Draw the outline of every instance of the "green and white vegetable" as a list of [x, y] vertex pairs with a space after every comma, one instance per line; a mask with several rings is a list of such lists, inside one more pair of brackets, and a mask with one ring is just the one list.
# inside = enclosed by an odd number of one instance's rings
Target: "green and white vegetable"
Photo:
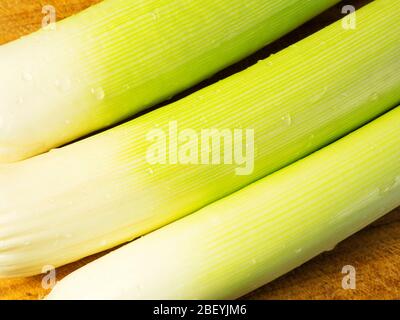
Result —
[[60, 281], [48, 299], [230, 299], [237, 298], [261, 286], [295, 268], [322, 252], [331, 249], [339, 242], [400, 205], [400, 107], [376, 120], [376, 121], [306, 158], [263, 179], [236, 193], [206, 207], [194, 214], [127, 245], [89, 264]]
[[0, 47], [0, 162], [11, 162], [27, 158], [49, 150], [116, 123], [185, 89], [259, 49], [280, 37], [339, 1], [335, 0], [309, 1], [305, 0], [106, 0], [74, 16], [56, 24], [56, 30], [52, 30], [53, 25], [41, 31]]
[[[377, 0], [359, 11], [357, 30], [344, 30], [340, 21], [289, 48], [244, 71], [181, 100], [111, 130], [40, 156], [0, 168], [0, 277], [24, 276], [40, 273], [44, 265], [59, 266], [128, 241], [168, 224], [244, 187], [249, 184], [315, 151], [348, 133], [392, 108], [400, 101], [400, 26], [398, 22], [400, 7], [392, 0]], [[254, 170], [247, 175], [238, 175], [236, 164], [203, 165], [186, 164], [150, 164], [146, 155], [154, 142], [146, 139], [154, 129], [167, 131], [172, 122], [182, 129], [191, 129], [197, 132], [205, 128], [254, 130]], [[291, 202], [287, 199], [287, 207], [291, 207]], [[307, 198], [310, 206], [314, 203]]]

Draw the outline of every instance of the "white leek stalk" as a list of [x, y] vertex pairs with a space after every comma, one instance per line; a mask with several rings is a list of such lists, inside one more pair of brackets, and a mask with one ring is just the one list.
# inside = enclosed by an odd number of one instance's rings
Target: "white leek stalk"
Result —
[[376, 120], [376, 121], [308, 157], [253, 184], [248, 187], [206, 207], [194, 214], [127, 245], [87, 265], [63, 279], [50, 294], [49, 299], [230, 299], [237, 298], [267, 283], [302, 264], [322, 252], [333, 247], [339, 242], [400, 205], [400, 107]]
[[100, 129], [114, 124], [187, 88], [246, 56], [283, 35], [340, 0], [306, 1], [302, 0], [106, 0], [77, 15], [60, 22], [41, 31], [0, 47], [0, 162], [16, 161], [44, 152]]
[[[0, 168], [0, 277], [24, 276], [40, 273], [44, 265], [59, 266], [128, 241], [154, 230], [195, 211], [305, 156], [362, 125], [395, 106], [400, 100], [400, 26], [398, 22], [400, 7], [391, 0], [378, 0], [358, 12], [358, 30], [345, 30], [339, 22], [245, 71], [198, 92], [182, 100], [143, 116], [121, 126], [47, 154]], [[155, 143], [146, 139], [149, 133], [159, 129], [168, 134], [171, 123], [176, 123], [180, 130], [191, 129], [197, 132], [209, 128], [254, 130], [254, 149], [254, 167], [250, 156], [247, 175], [238, 175], [241, 164], [224, 162], [214, 165], [173, 163], [173, 158], [165, 164], [152, 164], [146, 155]], [[242, 147], [246, 141], [240, 141], [235, 147]]]

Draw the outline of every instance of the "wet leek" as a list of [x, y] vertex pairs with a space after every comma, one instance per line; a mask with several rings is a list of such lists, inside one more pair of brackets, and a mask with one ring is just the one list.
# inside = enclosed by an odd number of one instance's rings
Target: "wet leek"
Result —
[[[355, 129], [395, 106], [400, 100], [400, 25], [398, 21], [400, 7], [391, 0], [377, 0], [358, 12], [358, 30], [344, 30], [340, 21], [293, 46], [244, 71], [175, 103], [157, 110], [111, 130], [40, 156], [0, 168], [0, 276], [5, 277], [30, 275], [41, 272], [43, 265], [62, 265], [133, 239], [163, 226], [195, 211], [315, 151]], [[183, 129], [199, 131], [205, 128], [254, 130], [254, 167], [244, 175], [237, 175], [237, 164], [196, 165], [178, 163], [150, 164], [146, 156], [153, 143], [146, 138], [156, 129], [166, 132], [173, 122]]]
[[400, 205], [400, 107], [363, 128], [304, 159], [269, 176], [183, 219], [123, 247], [87, 265], [63, 279], [55, 288], [48, 298], [57, 299], [233, 299], [248, 293], [297, 267], [323, 251], [331, 249], [339, 242]]
[[0, 47], [0, 162], [11, 162], [35, 155], [116, 123], [187, 88], [246, 56], [283, 35], [339, 1], [335, 0], [308, 1], [304, 0], [107, 0], [57, 24], [55, 30], [49, 28]]

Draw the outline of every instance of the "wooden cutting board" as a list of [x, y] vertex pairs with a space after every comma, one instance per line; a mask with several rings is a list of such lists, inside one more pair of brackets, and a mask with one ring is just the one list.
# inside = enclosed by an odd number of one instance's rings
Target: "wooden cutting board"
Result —
[[[245, 297], [249, 299], [400, 299], [400, 208], [374, 224], [341, 243], [332, 251], [321, 255], [277, 280]], [[43, 5], [53, 5], [57, 11], [57, 20], [62, 19], [100, 1], [95, 0], [0, 0], [0, 44], [14, 40], [39, 28], [43, 17], [42, 10]], [[243, 62], [221, 73], [212, 79], [197, 87], [203, 86], [242, 69], [260, 59], [266, 57], [271, 53], [277, 51], [311, 33], [331, 22], [340, 18], [341, 12], [341, 6], [336, 6], [316, 19], [277, 42], [267, 47]], [[28, 278], [0, 280], [0, 299], [40, 299], [48, 292], [41, 287], [42, 276]], [[356, 271], [356, 290], [346, 290], [342, 288], [342, 280], [345, 275], [341, 273], [345, 265], [352, 265]], [[58, 269], [57, 276], [59, 280], [71, 272], [101, 255], [100, 254]], [[359, 0], [348, 1], [358, 6], [368, 1]]]

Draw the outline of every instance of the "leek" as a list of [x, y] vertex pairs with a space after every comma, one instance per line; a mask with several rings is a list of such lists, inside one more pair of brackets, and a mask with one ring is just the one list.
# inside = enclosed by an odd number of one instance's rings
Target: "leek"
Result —
[[166, 99], [200, 81], [273, 41], [339, 1], [334, 0], [307, 1], [303, 0], [107, 0], [57, 24], [56, 29], [48, 28], [17, 41], [4, 45], [0, 49], [0, 162], [10, 162], [36, 155], [118, 122], [146, 108]]
[[[0, 169], [0, 277], [25, 276], [41, 272], [43, 265], [59, 266], [128, 241], [154, 230], [195, 211], [305, 156], [362, 125], [395, 106], [400, 100], [400, 25], [398, 21], [400, 7], [391, 0], [378, 0], [358, 11], [358, 30], [344, 30], [339, 22], [242, 72], [198, 92], [184, 99], [138, 118], [121, 126], [46, 154], [17, 163], [7, 165]], [[168, 130], [172, 122], [181, 128], [199, 131], [205, 128], [254, 130], [255, 137], [254, 170], [248, 175], [237, 175], [237, 166], [228, 163], [215, 165], [149, 164], [147, 154], [153, 143], [145, 138], [154, 130]]]
[[192, 215], [127, 245], [85, 266], [61, 280], [50, 295], [48, 299], [234, 299], [246, 294], [297, 267], [322, 252], [331, 249], [339, 242], [400, 205], [400, 106], [376, 121], [308, 157], [265, 178], [234, 194], [214, 203]]

